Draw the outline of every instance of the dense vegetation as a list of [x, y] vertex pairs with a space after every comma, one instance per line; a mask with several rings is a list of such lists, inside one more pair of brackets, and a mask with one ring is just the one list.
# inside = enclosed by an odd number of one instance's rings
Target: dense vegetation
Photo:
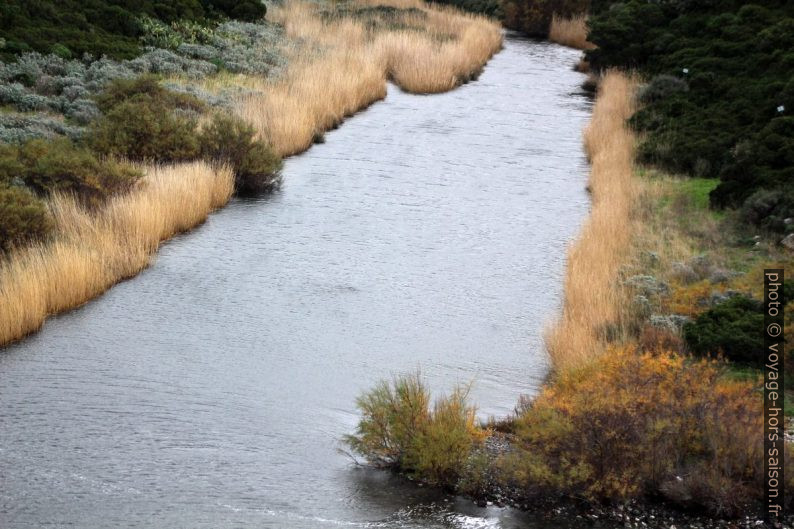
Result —
[[156, 0], [65, 0], [61, 1], [43, 0], [8, 0], [0, 4], [0, 59], [9, 60], [15, 55], [28, 50], [55, 54], [65, 58], [80, 57], [86, 52], [96, 56], [106, 55], [119, 59], [129, 59], [141, 53], [139, 38], [143, 33], [142, 17], [149, 17], [168, 24], [180, 21], [198, 21], [217, 20], [223, 17], [251, 21], [264, 17], [266, 6], [258, 0], [178, 0], [174, 1]]
[[643, 105], [631, 121], [644, 136], [638, 150], [639, 159], [673, 172], [703, 177], [719, 177], [722, 183], [709, 196], [714, 207], [744, 207], [745, 219], [758, 227], [779, 232], [794, 231], [794, 223], [783, 222], [794, 215], [794, 196], [791, 191], [794, 174], [794, 34], [794, 3], [776, 0], [705, 2], [655, 2], [632, 0], [623, 2], [594, 2], [589, 39], [599, 47], [586, 53], [592, 68], [639, 69], [650, 81], [641, 95]]
[[362, 415], [357, 434], [347, 438], [350, 446], [369, 460], [460, 492], [489, 495], [509, 490], [512, 501], [526, 503], [569, 497], [595, 502], [622, 501], [649, 496], [662, 497], [682, 507], [701, 509], [718, 516], [737, 516], [761, 496], [763, 467], [762, 447], [755, 435], [760, 427], [759, 398], [752, 383], [722, 378], [720, 366], [712, 361], [689, 361], [682, 356], [662, 350], [642, 353], [630, 348], [613, 350], [585, 369], [565, 372], [532, 401], [524, 401], [506, 434], [510, 449], [498, 441], [487, 450], [482, 439], [506, 436], [474, 423], [472, 409], [459, 389], [430, 408], [430, 396], [418, 377], [410, 376], [383, 383], [357, 400]]
[[450, 5], [462, 10], [474, 13], [478, 13], [492, 17], [501, 18], [503, 15], [502, 3], [498, 0], [432, 0], [433, 3], [445, 5]]
[[94, 99], [102, 117], [92, 122], [86, 135], [77, 141], [64, 137], [49, 140], [34, 139], [18, 144], [0, 145], [0, 190], [3, 202], [0, 220], [4, 225], [0, 235], [0, 250], [46, 237], [49, 227], [43, 199], [56, 192], [73, 195], [85, 206], [96, 209], [109, 197], [126, 192], [143, 175], [128, 164], [117, 160], [164, 163], [202, 160], [228, 166], [234, 171], [237, 193], [247, 194], [265, 191], [279, 184], [281, 160], [264, 141], [257, 139], [253, 127], [225, 112], [215, 111], [203, 128], [199, 126], [199, 117], [208, 110], [207, 105], [193, 95], [167, 90], [154, 75], [113, 81]]
[[503, 0], [503, 22], [506, 27], [517, 30], [534, 37], [544, 37], [548, 35], [551, 22], [554, 15], [563, 18], [568, 18], [586, 11], [590, 3], [590, 0]]
[[435, 485], [452, 488], [462, 476], [471, 449], [484, 438], [484, 433], [476, 426], [474, 409], [466, 403], [467, 391], [463, 388], [456, 388], [451, 395], [438, 399], [431, 409], [429, 393], [419, 375], [397, 377], [393, 382], [381, 381], [375, 388], [358, 399], [357, 404], [362, 414], [357, 433], [347, 437], [347, 444], [357, 452], [366, 456], [369, 461], [380, 466], [405, 471]]

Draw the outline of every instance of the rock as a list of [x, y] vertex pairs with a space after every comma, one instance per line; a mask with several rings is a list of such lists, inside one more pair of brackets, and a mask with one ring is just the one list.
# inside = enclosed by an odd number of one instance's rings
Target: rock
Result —
[[780, 244], [790, 250], [794, 250], [794, 233], [792, 233], [783, 238], [780, 242]]

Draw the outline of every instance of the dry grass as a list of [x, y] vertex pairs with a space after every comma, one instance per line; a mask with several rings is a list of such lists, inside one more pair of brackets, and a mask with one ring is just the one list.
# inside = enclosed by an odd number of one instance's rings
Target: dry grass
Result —
[[591, 120], [585, 132], [585, 147], [592, 165], [589, 182], [592, 198], [592, 211], [581, 232], [579, 238], [569, 250], [564, 289], [564, 303], [561, 318], [546, 332], [546, 343], [556, 371], [584, 365], [601, 354], [607, 340], [621, 340], [628, 318], [625, 295], [618, 279], [619, 268], [625, 261], [632, 242], [632, 217], [638, 198], [638, 190], [633, 177], [633, 161], [634, 138], [632, 132], [626, 128], [625, 121], [633, 112], [634, 82], [624, 74], [609, 71], [602, 80]]
[[550, 25], [549, 34], [549, 40], [570, 47], [583, 50], [595, 49], [595, 45], [587, 41], [587, 17], [583, 14], [575, 16], [571, 18], [560, 18], [555, 14]]
[[168, 167], [150, 168], [142, 185], [131, 193], [114, 199], [98, 214], [87, 213], [68, 196], [52, 197], [51, 206], [58, 228], [56, 239], [15, 252], [0, 267], [0, 345], [18, 339], [38, 329], [48, 315], [73, 308], [98, 295], [120, 280], [133, 276], [146, 266], [161, 242], [204, 221], [211, 211], [225, 204], [232, 194], [234, 180], [232, 172], [226, 169], [215, 170], [201, 162]]
[[239, 114], [254, 125], [282, 157], [307, 150], [318, 135], [336, 126], [346, 117], [386, 96], [386, 80], [390, 78], [403, 89], [415, 93], [435, 93], [449, 90], [477, 75], [489, 58], [501, 48], [501, 31], [497, 24], [484, 18], [426, 5], [415, 0], [402, 0], [390, 2], [396, 7], [415, 7], [424, 15], [406, 14], [404, 22], [413, 29], [391, 29], [387, 24], [374, 28], [353, 17], [326, 19], [320, 16], [320, 5], [298, 0], [287, 0], [283, 5], [270, 10], [269, 17], [284, 26], [290, 42], [302, 43], [287, 50], [290, 64], [285, 74], [275, 81], [258, 80], [254, 83], [257, 93], [240, 100], [237, 109]]

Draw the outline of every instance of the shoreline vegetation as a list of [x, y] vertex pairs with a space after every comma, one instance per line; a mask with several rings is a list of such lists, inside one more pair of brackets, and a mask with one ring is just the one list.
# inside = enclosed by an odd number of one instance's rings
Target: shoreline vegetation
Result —
[[[591, 73], [589, 82], [597, 87], [596, 105], [583, 137], [591, 166], [588, 188], [592, 195], [592, 209], [568, 255], [561, 315], [545, 332], [553, 371], [537, 396], [520, 398], [514, 416], [478, 424], [465, 387], [433, 401], [418, 375], [399, 376], [381, 383], [356, 401], [362, 416], [357, 431], [346, 440], [351, 448], [375, 464], [468, 497], [484, 505], [489, 501], [564, 517], [577, 516], [634, 527], [755, 527], [762, 522], [763, 462], [759, 318], [763, 268], [791, 268], [792, 254], [776, 235], [744, 224], [744, 210], [710, 210], [710, 195], [721, 183], [715, 178], [671, 174], [647, 163], [638, 152], [648, 140], [633, 120], [658, 96], [660, 83], [641, 74], [603, 67]], [[585, 15], [565, 19], [552, 14], [548, 37], [562, 44], [601, 54], [589, 41]], [[794, 464], [786, 451], [784, 489], [794, 492]], [[790, 323], [794, 290], [789, 283], [784, 287]], [[587, 72], [591, 58], [588, 54], [575, 68]], [[792, 355], [789, 341], [784, 355]]]
[[[413, 94], [446, 92], [477, 76], [489, 58], [501, 48], [502, 38], [498, 24], [481, 16], [407, 0], [388, 2], [340, 2], [330, 5], [289, 0], [269, 11], [266, 25], [230, 26], [214, 35], [207, 28], [156, 25], [148, 40], [167, 46], [176, 40], [175, 53], [164, 48], [146, 52], [145, 71], [164, 72], [157, 77], [135, 77], [141, 58], [119, 64], [106, 59], [84, 64], [32, 54], [7, 67], [6, 77], [30, 83], [11, 85], [16, 92], [0, 97], [17, 108], [50, 105], [40, 83], [70, 69], [87, 80], [98, 77], [91, 69], [101, 67], [110, 71], [84, 106], [95, 114], [71, 143], [45, 131], [45, 140], [37, 139], [41, 127], [24, 127], [40, 119], [38, 114], [13, 111], [7, 123], [22, 123], [20, 147], [9, 147], [3, 153], [14, 172], [0, 186], [13, 190], [12, 203], [0, 204], [0, 215], [20, 225], [18, 238], [8, 241], [0, 269], [0, 345], [15, 341], [40, 328], [47, 316], [79, 306], [146, 267], [161, 242], [204, 221], [212, 210], [224, 206], [234, 191], [265, 190], [278, 185], [279, 158], [301, 153], [349, 116], [386, 96], [387, 79]], [[251, 43], [279, 49], [256, 51], [252, 60], [273, 62], [272, 72], [252, 72], [229, 61], [226, 68], [214, 70], [214, 63], [187, 58], [185, 54], [214, 53], [249, 35], [275, 35], [273, 42]], [[45, 169], [75, 179], [67, 188], [58, 183], [35, 187]], [[46, 154], [53, 167], [40, 168], [27, 153], [35, 148]], [[86, 180], [103, 164], [116, 170], [99, 182]], [[19, 194], [34, 204], [18, 212]], [[18, 174], [29, 174], [22, 183], [10, 181]], [[169, 59], [168, 68], [154, 61]], [[124, 181], [110, 190], [108, 182]], [[42, 226], [35, 234], [28, 227]]]
[[[313, 2], [289, 0], [269, 8], [257, 1], [178, 0], [167, 5], [144, 0], [124, 9], [101, 2], [68, 2], [44, 13], [12, 0], [0, 45], [0, 157], [0, 346], [40, 329], [47, 316], [76, 307], [146, 267], [162, 241], [199, 224], [234, 195], [272, 191], [280, 184], [281, 158], [303, 152], [350, 115], [385, 97], [388, 79], [410, 93], [431, 94], [449, 90], [476, 77], [501, 44], [501, 30], [493, 17], [509, 28], [586, 51], [576, 70], [587, 72], [598, 96], [584, 139], [593, 209], [568, 253], [562, 313], [544, 334], [553, 369], [538, 395], [520, 398], [513, 416], [479, 425], [465, 386], [433, 401], [418, 374], [383, 381], [356, 401], [362, 418], [347, 444], [372, 463], [483, 502], [610, 520], [631, 527], [756, 525], [763, 488], [759, 343], [763, 268], [791, 268], [794, 245], [794, 195], [791, 191], [794, 84], [780, 72], [790, 71], [794, 7], [772, 0], [712, 3], [579, 0], [440, 0], [438, 5], [412, 0]], [[794, 384], [794, 282], [785, 282], [789, 398]], [[787, 451], [785, 489], [791, 507], [794, 467]], [[69, 26], [72, 14], [85, 19], [90, 35]], [[102, 27], [87, 20], [123, 21]]]

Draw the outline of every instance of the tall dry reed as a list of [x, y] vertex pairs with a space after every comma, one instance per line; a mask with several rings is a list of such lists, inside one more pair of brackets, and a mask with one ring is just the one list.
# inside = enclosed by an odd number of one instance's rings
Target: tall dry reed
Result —
[[53, 197], [50, 204], [57, 227], [57, 236], [52, 240], [17, 251], [0, 264], [0, 345], [18, 339], [38, 329], [49, 315], [75, 307], [98, 295], [120, 280], [131, 277], [145, 267], [161, 242], [204, 221], [209, 213], [227, 202], [233, 193], [234, 177], [229, 169], [214, 169], [204, 163], [198, 162], [173, 166], [149, 168], [141, 186], [130, 193], [113, 199], [98, 213], [87, 212], [70, 197], [62, 195]]
[[562, 18], [554, 14], [549, 29], [549, 40], [567, 46], [583, 50], [595, 49], [595, 45], [587, 41], [587, 16], [583, 14], [577, 15], [570, 18]]
[[546, 332], [546, 342], [555, 370], [563, 370], [582, 366], [600, 355], [607, 340], [619, 340], [624, 333], [625, 323], [629, 320], [625, 296], [618, 277], [619, 268], [624, 261], [632, 243], [632, 216], [638, 193], [633, 174], [634, 135], [624, 124], [633, 111], [634, 81], [624, 74], [609, 71], [602, 79], [592, 117], [584, 135], [585, 148], [591, 163], [589, 185], [592, 195], [592, 210], [577, 240], [569, 250], [564, 285], [563, 309], [560, 318]]
[[386, 96], [386, 80], [390, 78], [404, 90], [415, 93], [435, 93], [450, 90], [477, 75], [489, 58], [501, 48], [502, 37], [499, 26], [486, 18], [462, 13], [449, 9], [428, 6], [415, 0], [391, 0], [398, 7], [412, 7], [420, 9], [424, 15], [405, 14], [405, 22], [417, 30], [389, 29], [388, 25], [369, 27], [365, 21], [349, 17], [340, 19], [321, 17], [319, 4], [295, 0], [288, 0], [281, 6], [271, 9], [269, 16], [284, 27], [289, 41], [303, 43], [298, 47], [287, 50], [290, 63], [285, 75], [274, 81], [258, 80], [254, 95], [241, 99], [237, 107], [238, 113], [254, 125], [281, 156], [296, 154], [308, 148], [319, 134], [337, 125], [346, 117]]

